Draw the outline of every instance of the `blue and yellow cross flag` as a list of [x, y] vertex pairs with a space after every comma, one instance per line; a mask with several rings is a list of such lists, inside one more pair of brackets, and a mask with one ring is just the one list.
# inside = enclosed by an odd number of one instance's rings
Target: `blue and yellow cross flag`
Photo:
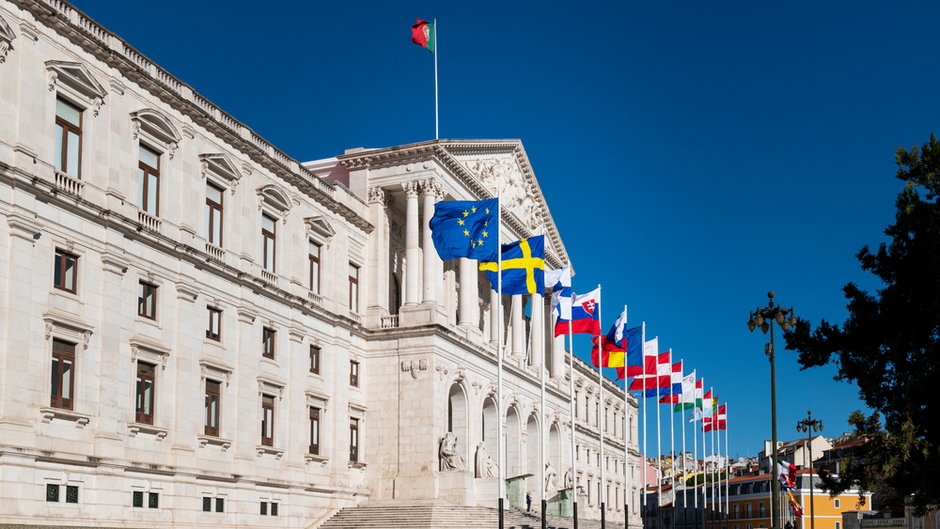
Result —
[[498, 198], [479, 201], [443, 201], [435, 203], [435, 212], [429, 223], [435, 248], [441, 259], [446, 260], [458, 258], [466, 258], [484, 260], [497, 260], [498, 240], [497, 218]]
[[[509, 295], [532, 293], [541, 293], [544, 288], [544, 234], [508, 244], [502, 245], [502, 294]], [[487, 274], [493, 289], [497, 290], [497, 262], [481, 262], [479, 268]]]

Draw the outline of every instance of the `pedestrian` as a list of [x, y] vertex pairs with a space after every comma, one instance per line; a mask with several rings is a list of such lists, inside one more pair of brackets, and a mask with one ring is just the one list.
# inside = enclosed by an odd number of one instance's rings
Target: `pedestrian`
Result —
[[526, 494], [526, 510], [528, 513], [531, 509], [532, 499], [531, 495], [531, 491], [527, 491]]

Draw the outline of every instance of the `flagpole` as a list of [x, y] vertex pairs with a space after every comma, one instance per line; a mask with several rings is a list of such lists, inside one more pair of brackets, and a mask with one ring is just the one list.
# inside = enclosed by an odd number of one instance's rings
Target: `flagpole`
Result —
[[[670, 438], [671, 460], [672, 484], [672, 510], [673, 514], [672, 519], [672, 527], [675, 528], [676, 498], [676, 470], [674, 438], [675, 431], [674, 426], [674, 412], [670, 414]], [[670, 385], [671, 383], [670, 395], [674, 389], [672, 385], [672, 377], [670, 374]], [[670, 369], [672, 369], [672, 365], [671, 350], [670, 348]], [[680, 388], [681, 386], [681, 376], [680, 378]]]
[[725, 442], [726, 464], [726, 474], [725, 495], [726, 507], [725, 512], [726, 516], [730, 516], [730, 484], [731, 474], [730, 455], [728, 438], [728, 403], [726, 402], [725, 406], [726, 410], [725, 415]]
[[[600, 485], [599, 498], [601, 513], [601, 528], [605, 529], [605, 498], [606, 486], [604, 474], [604, 424], [606, 421], [606, 410], [604, 406], [602, 375], [603, 365], [601, 354], [602, 342], [601, 344], [600, 324], [598, 324], [598, 333], [597, 338], [599, 362], [598, 363], [598, 403], [597, 412], [599, 436], [600, 456], [599, 464], [600, 468]], [[598, 301], [597, 305], [598, 317], [598, 322], [603, 321], [601, 309], [602, 305], [602, 297], [601, 286], [599, 283], [598, 288]], [[601, 414], [602, 409], [604, 411], [603, 420]]]
[[[657, 460], [660, 471], [658, 483], [658, 503], [657, 507], [659, 520], [661, 526], [662, 514], [663, 494], [662, 487], [662, 483], [664, 475], [661, 448], [661, 407], [658, 402], [661, 395], [660, 381], [659, 376], [659, 369], [658, 350], [657, 348], [656, 363], [656, 380], [654, 388], [656, 392], [654, 403], [656, 403], [657, 421]], [[670, 373], [670, 384], [671, 382], [671, 349], [670, 352], [670, 361], [669, 365]]]
[[[502, 329], [503, 325], [502, 308], [502, 281], [501, 256], [502, 252], [501, 243], [501, 214], [500, 193], [497, 189], [497, 228], [496, 232], [497, 248], [497, 319], [498, 323], [496, 327], [497, 349], [497, 386], [496, 407], [499, 418], [497, 435], [498, 483], [498, 529], [504, 529], [504, 515], [503, 511], [505, 494], [505, 460], [503, 436], [503, 427], [505, 414], [502, 408], [503, 360], [503, 352]], [[436, 85], [436, 59], [437, 55], [436, 26], [435, 20], [435, 87]]]
[[[626, 373], [627, 367], [626, 354], [625, 352], [624, 365], [624, 414], [622, 432], [623, 432], [624, 454], [624, 527], [629, 528], [628, 504], [629, 474], [626, 467], [629, 465], [628, 440], [628, 416], [629, 412], [628, 408], [627, 389], [627, 377]], [[626, 327], [627, 321], [627, 305], [624, 305], [624, 319], [623, 326]]]
[[[694, 463], [693, 467], [694, 475], [694, 498], [693, 496], [695, 511], [696, 527], [697, 527], [698, 489], [698, 437], [696, 429], [693, 426], [693, 444], [694, 454], [693, 459]], [[698, 387], [698, 380], [696, 380], [696, 384], [693, 390], [693, 414], [690, 422], [695, 422], [696, 407]]]
[[[437, 34], [438, 23], [435, 16], [433, 25], [434, 31], [433, 40], [434, 38], [434, 50], [433, 54], [434, 58], [434, 71], [435, 93], [435, 140], [439, 139], [438, 87], [438, 54], [439, 44]], [[501, 253], [501, 245], [498, 249], [498, 252]], [[500, 269], [499, 275], [501, 275], [501, 271]], [[499, 193], [497, 193], [498, 198]]]
[[[539, 446], [540, 460], [540, 471], [538, 475], [540, 476], [541, 504], [541, 521], [542, 529], [546, 529], [547, 523], [546, 515], [547, 508], [545, 474], [545, 445], [546, 441], [545, 412], [545, 394], [546, 390], [545, 369], [546, 366], [545, 357], [546, 346], [545, 341], [544, 294], [544, 280], [542, 285], [537, 285], [536, 288], [541, 289], [540, 296], [536, 299], [541, 305], [541, 321], [538, 322], [541, 328], [534, 331], [541, 334], [539, 341], [542, 350], [538, 351], [540, 363], [540, 418], [539, 422], [540, 428], [540, 442]], [[544, 224], [540, 230], [544, 237]], [[532, 310], [534, 315], [535, 306], [533, 303]]]
[[643, 409], [643, 448], [641, 472], [642, 474], [643, 505], [642, 522], [645, 527], [645, 520], [648, 515], [647, 486], [647, 476], [646, 472], [648, 448], [647, 416], [646, 391], [647, 387], [646, 364], [646, 350], [645, 327], [645, 320], [642, 324], [642, 360], [643, 390], [642, 398], [639, 399]]
[[707, 449], [706, 438], [704, 430], [704, 406], [705, 398], [703, 394], [703, 400], [702, 415], [700, 418], [700, 427], [702, 442], [703, 467], [702, 471], [703, 485], [703, 502], [702, 525], [703, 529], [707, 529], [708, 492], [707, 455]]
[[717, 512], [720, 521], [721, 519], [721, 509], [722, 505], [721, 496], [721, 486], [720, 465], [718, 465], [721, 459], [721, 438], [716, 431], [718, 415], [713, 415], [712, 426], [713, 446], [716, 446], [716, 465], [714, 466], [716, 477], [714, 481], [717, 489], [716, 493], [714, 496], [717, 501]]
[[[569, 396], [571, 415], [571, 475], [572, 497], [572, 512], [574, 529], [578, 529], [577, 498], [577, 483], [576, 462], [577, 458], [575, 433], [576, 427], [575, 421], [576, 415], [576, 404], [574, 390], [574, 359], [573, 328], [572, 315], [569, 313], [568, 326], [569, 348]], [[568, 266], [571, 266], [570, 261]]]

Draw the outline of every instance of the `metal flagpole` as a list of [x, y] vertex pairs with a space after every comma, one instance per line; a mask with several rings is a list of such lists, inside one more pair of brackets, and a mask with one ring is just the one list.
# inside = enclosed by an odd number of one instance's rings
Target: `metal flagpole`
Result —
[[[599, 348], [598, 361], [598, 395], [597, 412], [600, 450], [599, 455], [600, 477], [599, 497], [601, 513], [601, 528], [605, 529], [605, 494], [606, 490], [604, 472], [604, 424], [606, 421], [606, 409], [602, 419], [601, 412], [604, 407], [602, 375], [603, 365], [600, 349], [602, 348], [600, 330], [600, 326], [598, 325], [597, 343]], [[599, 322], [603, 321], [601, 317], [602, 296], [601, 295], [601, 286], [599, 283], [598, 288], [598, 299], [597, 304], [598, 318]]]
[[[707, 466], [707, 451], [706, 438], [704, 430], [704, 413], [703, 413], [699, 420], [702, 443], [703, 467], [702, 471], [703, 485], [703, 501], [702, 505], [703, 509], [702, 516], [702, 523], [703, 529], [706, 528], [707, 521], [708, 499], [708, 473], [706, 472]], [[703, 406], [702, 411], [704, 412], [704, 394], [703, 397]]]
[[[675, 528], [676, 498], [676, 487], [677, 489], [676, 476], [675, 447], [674, 438], [675, 431], [674, 426], [674, 412], [670, 411], [670, 440], [671, 462], [672, 484], [672, 510], [673, 514], [672, 519], [672, 527]], [[672, 367], [671, 348], [670, 351], [670, 383], [672, 386], [672, 375], [671, 373]], [[675, 387], [670, 387], [670, 395], [672, 395], [672, 391]], [[681, 376], [680, 378], [680, 388], [681, 386]]]
[[571, 475], [572, 497], [573, 507], [572, 512], [574, 529], [578, 529], [577, 498], [577, 482], [576, 463], [577, 457], [575, 433], [576, 427], [575, 421], [576, 413], [576, 406], [574, 390], [574, 378], [575, 376], [573, 364], [574, 352], [572, 315], [569, 313], [568, 327], [569, 345], [570, 349], [569, 354], [569, 382], [571, 425]]
[[731, 472], [730, 455], [728, 437], [728, 421], [727, 416], [728, 412], [727, 410], [728, 406], [727, 401], [725, 405], [726, 410], [725, 429], [725, 442], [726, 464], [726, 472], [725, 495], [726, 506], [725, 511], [726, 515], [730, 515], [730, 497], [729, 493], [730, 487]]
[[[657, 421], [657, 463], [660, 470], [658, 484], [658, 499], [657, 512], [661, 527], [663, 498], [662, 483], [664, 475], [661, 448], [661, 407], [658, 402], [661, 395], [659, 372], [658, 350], [657, 349], [656, 364], [655, 386], [654, 387], [656, 394], [653, 401], [656, 405]], [[671, 376], [671, 360], [670, 362], [670, 378]], [[670, 351], [670, 361], [671, 359], [671, 349]]]
[[[624, 370], [624, 412], [622, 432], [623, 432], [624, 454], [624, 527], [629, 527], [628, 505], [629, 489], [629, 476], [627, 468], [629, 466], [628, 439], [628, 414], [629, 416], [627, 393], [627, 379], [626, 372], [627, 368], [626, 355], [625, 353]], [[623, 327], [626, 327], [627, 321], [627, 305], [624, 305], [624, 318]]]
[[717, 490], [715, 496], [717, 500], [717, 512], [719, 516], [719, 520], [721, 520], [722, 506], [721, 473], [721, 465], [719, 464], [721, 460], [721, 436], [716, 432], [717, 422], [717, 415], [714, 415], [712, 421], [712, 433], [716, 443], [716, 465], [715, 469]]
[[[434, 43], [434, 50], [433, 54], [434, 58], [434, 69], [435, 91], [435, 140], [439, 139], [438, 89], [438, 50], [439, 50], [437, 34], [438, 23], [436, 18], [434, 18], [434, 37], [433, 35]], [[501, 246], [497, 249], [501, 254]]]
[[[545, 455], [544, 457], [546, 437], [545, 415], [545, 369], [546, 365], [545, 358], [545, 353], [546, 349], [545, 342], [544, 295], [544, 280], [542, 285], [536, 285], [536, 288], [540, 290], [540, 296], [536, 299], [542, 305], [541, 310], [542, 318], [539, 323], [541, 328], [534, 331], [541, 333], [541, 337], [539, 341], [541, 348], [539, 352], [540, 370], [540, 439], [539, 449], [541, 469], [538, 475], [540, 476], [541, 504], [541, 528], [546, 529], [547, 525], [546, 513], [547, 509], [545, 474]], [[544, 236], [544, 224], [540, 233]], [[530, 309], [534, 311], [535, 305]]]
[[[498, 482], [498, 529], [504, 529], [504, 515], [503, 511], [505, 495], [505, 460], [503, 436], [504, 413], [501, 405], [502, 399], [503, 367], [503, 352], [502, 329], [503, 325], [502, 308], [502, 303], [501, 236], [501, 214], [500, 191], [497, 189], [497, 228], [496, 232], [497, 248], [497, 319], [498, 323], [496, 327], [497, 349], [497, 387], [496, 406], [499, 419], [497, 435]], [[436, 69], [436, 50], [437, 42], [435, 37], [435, 67]], [[436, 21], [435, 23], [435, 36], [436, 38]]]
[[646, 353], [645, 322], [642, 323], [642, 361], [641, 374], [643, 382], [643, 392], [639, 401], [643, 409], [643, 448], [641, 474], [642, 472], [643, 510], [642, 516], [644, 528], [646, 524], [645, 520], [648, 516], [647, 485], [647, 476], [646, 472], [648, 448], [647, 417], [646, 388], [647, 390]]

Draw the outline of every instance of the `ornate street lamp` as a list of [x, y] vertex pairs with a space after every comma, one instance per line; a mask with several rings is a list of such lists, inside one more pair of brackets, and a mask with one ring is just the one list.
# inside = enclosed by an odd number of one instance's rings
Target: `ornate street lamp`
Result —
[[[785, 331], [798, 322], [793, 314], [793, 309], [784, 309], [774, 304], [774, 291], [768, 292], [769, 303], [767, 307], [762, 308], [758, 307], [751, 313], [747, 326], [749, 330], [753, 331], [758, 328], [765, 334], [770, 330], [770, 343], [765, 345], [765, 353], [768, 357], [770, 362], [771, 394], [772, 450], [771, 477], [775, 474], [775, 466], [778, 460], [777, 433], [776, 425], [775, 374], [774, 337], [774, 321]], [[778, 503], [780, 498], [779, 480], [771, 478], [771, 482], [773, 501], [771, 501], [771, 529], [781, 529]]]
[[809, 453], [809, 461], [810, 499], [810, 511], [811, 529], [814, 529], [814, 500], [813, 477], [813, 462], [811, 441], [814, 434], [823, 430], [823, 424], [821, 420], [811, 418], [811, 411], [808, 411], [807, 418], [798, 422], [796, 427], [797, 431], [807, 434], [806, 442]]

